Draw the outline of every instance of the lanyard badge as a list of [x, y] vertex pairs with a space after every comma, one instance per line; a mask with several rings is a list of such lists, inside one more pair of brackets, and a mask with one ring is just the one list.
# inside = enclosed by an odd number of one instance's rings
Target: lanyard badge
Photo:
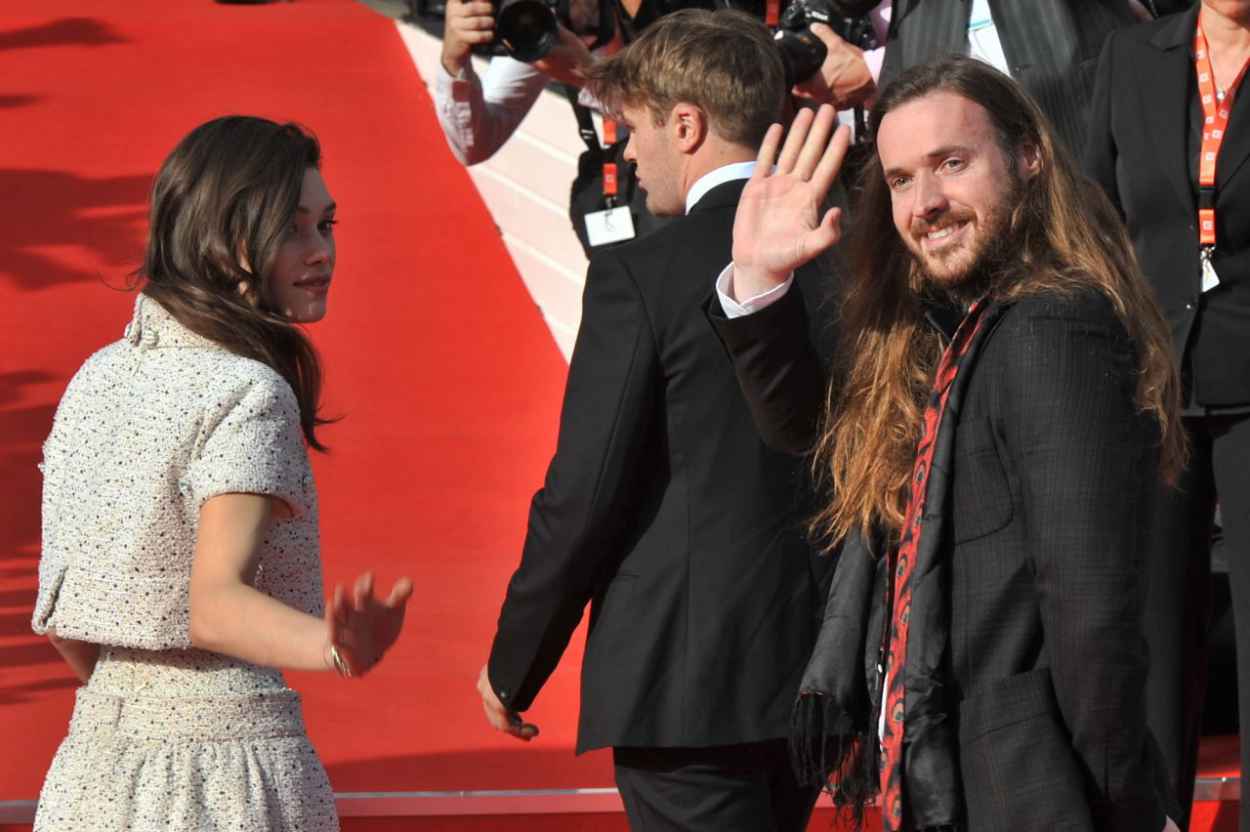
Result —
[[[632, 216], [628, 205], [618, 205], [619, 190], [618, 165], [607, 156], [602, 166], [602, 193], [606, 209], [589, 213], [584, 218], [589, 245], [593, 247], [632, 239], [635, 235]], [[605, 116], [603, 120], [603, 146], [610, 149], [617, 141], [617, 126], [615, 120]]]
[[[605, 205], [609, 209], [614, 208], [618, 194], [618, 166], [605, 155], [605, 161], [602, 167], [603, 183], [602, 187]], [[616, 120], [606, 116], [603, 119], [603, 144], [605, 148], [611, 148], [618, 141]]]
[[1198, 214], [1201, 251], [1200, 256], [1203, 293], [1219, 285], [1219, 279], [1212, 264], [1212, 258], [1217, 243], [1216, 230], [1216, 168], [1218, 156], [1226, 134], [1234, 98], [1250, 63], [1246, 64], [1226, 91], [1217, 91], [1208, 42], [1200, 21], [1195, 34], [1194, 51], [1198, 89], [1204, 118], [1199, 165], [1199, 189]]

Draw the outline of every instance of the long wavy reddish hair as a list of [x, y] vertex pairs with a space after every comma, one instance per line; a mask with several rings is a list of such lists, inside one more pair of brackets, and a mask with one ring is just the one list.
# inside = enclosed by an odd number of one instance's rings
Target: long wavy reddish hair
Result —
[[[1137, 405], [1157, 420], [1161, 475], [1171, 482], [1183, 467], [1188, 447], [1180, 423], [1181, 396], [1177, 364], [1167, 326], [1137, 263], [1121, 219], [1100, 188], [1078, 174], [1065, 149], [1057, 143], [1045, 116], [1021, 88], [1007, 76], [973, 59], [958, 57], [910, 69], [886, 89], [870, 113], [874, 135], [886, 114], [905, 103], [936, 92], [950, 92], [979, 104], [989, 115], [1002, 151], [1012, 157], [1021, 149], [1031, 149], [1040, 161], [1040, 173], [1019, 185], [1019, 201], [1010, 218], [1011, 269], [1000, 271], [989, 290], [1001, 300], [1039, 293], [1069, 294], [1092, 287], [1107, 296], [1138, 350]], [[848, 359], [831, 384], [823, 430], [814, 455], [815, 474], [827, 485], [833, 498], [813, 522], [813, 531], [834, 545], [852, 531], [881, 531], [893, 539], [901, 528], [924, 408], [942, 348], [939, 334], [924, 319], [922, 275], [913, 257], [893, 228], [890, 194], [875, 152], [865, 167], [846, 249], [852, 271], [842, 312], [843, 347], [838, 353]]]

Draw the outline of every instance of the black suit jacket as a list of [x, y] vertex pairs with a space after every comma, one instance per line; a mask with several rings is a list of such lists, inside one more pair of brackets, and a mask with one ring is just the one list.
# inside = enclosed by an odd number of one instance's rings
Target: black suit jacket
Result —
[[[1237, 98], [1217, 164], [1217, 250], [1213, 259], [1222, 286], [1202, 296], [1195, 188], [1191, 166], [1196, 166], [1197, 149], [1190, 150], [1191, 108], [1195, 106], [1196, 78], [1191, 50], [1199, 9], [1119, 31], [1108, 40], [1099, 67], [1085, 161], [1087, 171], [1103, 188], [1124, 216], [1142, 269], [1156, 293], [1171, 326], [1176, 353], [1205, 363], [1193, 372], [1199, 377], [1198, 398], [1204, 405], [1250, 404], [1250, 163], [1250, 99], [1244, 92]], [[1200, 354], [1194, 355], [1196, 327], [1201, 326]]]
[[[940, 542], [940, 555], [949, 565], [949, 644], [924, 646], [946, 651], [948, 703], [957, 723], [959, 769], [968, 831], [1162, 830], [1168, 802], [1161, 760], [1147, 726], [1143, 700], [1148, 658], [1141, 629], [1143, 517], [1157, 474], [1155, 426], [1136, 407], [1135, 349], [1105, 298], [1090, 292], [1068, 299], [1042, 296], [1021, 300], [1003, 312], [970, 366], [961, 399], [949, 403], [946, 417], [956, 421], [952, 450], [933, 459], [933, 474], [948, 477], [948, 503], [926, 513], [924, 535]], [[806, 387], [823, 381], [803, 339], [792, 336], [802, 321], [801, 299], [790, 297], [741, 321], [713, 317], [738, 367], [741, 383], [761, 423], [762, 434], [794, 451], [811, 444], [795, 415], [819, 400]], [[879, 642], [870, 637], [864, 660], [874, 673]], [[909, 767], [908, 782], [929, 782]], [[881, 621], [880, 596], [872, 620]]]
[[509, 584], [489, 662], [489, 675], [499, 697], [513, 709], [526, 710], [557, 663], [587, 603], [592, 604], [583, 668], [578, 751], [604, 746], [712, 746], [784, 737], [795, 692], [818, 625], [823, 561], [813, 557], [801, 529], [809, 504], [800, 461], [766, 447], [757, 435], [731, 366], [703, 310], [719, 270], [730, 262], [732, 219], [744, 181], [712, 188], [689, 214], [642, 238], [593, 257], [585, 286], [581, 326], [572, 356], [556, 452], [544, 485], [533, 500], [521, 563]]
[[[1034, 96], [1072, 152], [1078, 153], [1083, 145], [1094, 71], [1100, 49], [1109, 31], [1136, 21], [1127, 0], [990, 0], [991, 10], [1012, 75]], [[965, 54], [971, 0], [895, 0], [892, 13], [891, 31], [881, 75], [882, 86], [907, 69], [949, 54]]]

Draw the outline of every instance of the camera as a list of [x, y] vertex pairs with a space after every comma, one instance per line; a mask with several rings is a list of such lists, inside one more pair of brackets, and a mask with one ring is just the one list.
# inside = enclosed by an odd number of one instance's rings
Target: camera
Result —
[[808, 79], [819, 70], [827, 55], [827, 49], [823, 42], [810, 31], [810, 24], [819, 22], [827, 25], [843, 40], [861, 49], [876, 47], [874, 30], [866, 14], [876, 4], [838, 2], [834, 0], [791, 0], [782, 13], [775, 37], [786, 71], [787, 85], [792, 86]]
[[498, 39], [512, 57], [525, 62], [533, 62], [546, 56], [558, 41], [558, 23], [556, 3], [549, 0], [501, 0], [496, 11], [496, 31]]
[[[809, 27], [813, 23], [822, 23], [829, 26], [840, 38], [862, 49], [877, 47], [875, 32], [867, 15], [879, 4], [878, 0], [773, 0], [773, 15], [780, 3], [785, 2], [784, 9], [772, 19], [777, 20], [775, 38], [785, 67], [787, 87], [805, 81], [817, 72], [827, 56], [827, 49], [822, 41], [811, 32]], [[715, 0], [715, 7], [744, 11], [769, 22], [769, 0]]]
[[559, 25], [562, 24], [575, 34], [595, 38], [588, 48], [593, 49], [611, 40], [614, 26], [613, 0], [497, 0], [495, 19], [496, 40], [506, 53], [520, 61], [530, 63], [544, 58], [559, 41]]

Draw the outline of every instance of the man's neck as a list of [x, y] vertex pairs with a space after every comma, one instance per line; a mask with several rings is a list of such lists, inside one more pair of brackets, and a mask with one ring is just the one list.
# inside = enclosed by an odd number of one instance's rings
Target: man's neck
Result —
[[686, 199], [692, 187], [704, 176], [726, 165], [754, 161], [757, 153], [750, 148], [718, 141], [708, 141], [694, 154], [689, 157], [682, 173], [682, 200]]

